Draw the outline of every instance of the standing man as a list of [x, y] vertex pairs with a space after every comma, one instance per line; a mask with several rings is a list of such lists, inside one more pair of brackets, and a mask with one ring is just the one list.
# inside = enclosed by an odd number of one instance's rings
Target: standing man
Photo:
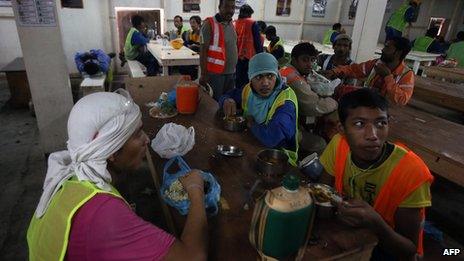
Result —
[[258, 53], [263, 52], [263, 45], [260, 36], [260, 30], [258, 24], [251, 17], [254, 11], [249, 5], [245, 4], [240, 8], [238, 19], [235, 22], [235, 28], [237, 35], [238, 60], [236, 68], [236, 87], [241, 88], [249, 82], [248, 75], [248, 65], [249, 61], [254, 55]]
[[158, 74], [159, 70], [159, 66], [154, 56], [148, 51], [146, 46], [149, 42], [149, 39], [144, 36], [147, 30], [147, 27], [145, 23], [144, 18], [138, 15], [134, 15], [131, 19], [132, 27], [127, 34], [124, 49], [125, 58], [128, 60], [136, 60], [143, 64], [147, 69], [147, 76], [154, 76]]
[[394, 37], [400, 37], [402, 36], [407, 25], [411, 26], [414, 19], [416, 10], [420, 4], [420, 0], [405, 0], [401, 6], [392, 14], [387, 23], [385, 28], [386, 36], [386, 41], [391, 39]]
[[184, 33], [189, 31], [189, 29], [187, 25], [183, 25], [183, 19], [180, 15], [176, 15], [174, 18], [174, 24], [177, 30], [177, 37], [180, 38], [182, 37]]
[[273, 26], [267, 26], [265, 30], [265, 35], [267, 40], [271, 42], [269, 44], [267, 47], [266, 51], [274, 56], [278, 61], [282, 58], [283, 58], [285, 54], [284, 45], [283, 47], [284, 42], [283, 39], [278, 36], [277, 37], [276, 28]]
[[402, 105], [406, 105], [411, 97], [414, 89], [414, 74], [412, 70], [405, 65], [404, 59], [411, 49], [409, 40], [402, 37], [396, 37], [386, 42], [381, 55], [380, 59], [374, 59], [358, 64], [353, 64], [344, 66], [340, 66], [331, 70], [320, 72], [329, 79], [342, 78], [354, 78], [364, 81], [364, 87], [372, 88], [378, 91], [392, 103]]
[[436, 38], [438, 34], [439, 29], [437, 27], [433, 27], [428, 29], [425, 35], [417, 38], [412, 42], [412, 50], [415, 51], [425, 52], [432, 53], [444, 53], [444, 51], [441, 45], [437, 39]]
[[423, 160], [412, 151], [400, 144], [388, 142], [389, 123], [388, 106], [386, 99], [373, 90], [367, 89], [362, 89], [347, 94], [341, 98], [338, 110], [340, 122], [338, 126], [340, 133], [333, 137], [319, 159], [325, 170], [321, 178], [323, 183], [333, 185], [339, 193], [349, 200], [337, 204], [338, 219], [349, 226], [367, 228], [376, 234], [379, 239], [379, 243], [372, 253], [371, 260], [414, 260], [423, 254], [423, 223], [425, 219], [425, 208], [431, 207], [431, 197], [430, 186], [433, 181], [433, 177]]
[[327, 45], [331, 45], [334, 43], [335, 39], [339, 34], [344, 33], [345, 33], [343, 29], [342, 31], [342, 25], [339, 23], [335, 23], [332, 27], [332, 28], [333, 29], [326, 31], [325, 35], [324, 33], [323, 44]]
[[220, 0], [219, 7], [219, 12], [213, 17], [209, 17], [205, 20], [201, 30], [200, 39], [200, 66], [201, 70], [200, 85], [210, 84], [213, 90], [213, 98], [217, 101], [222, 94], [235, 87], [235, 70], [238, 58], [237, 43], [237, 36], [232, 21], [235, 10], [235, 0]]

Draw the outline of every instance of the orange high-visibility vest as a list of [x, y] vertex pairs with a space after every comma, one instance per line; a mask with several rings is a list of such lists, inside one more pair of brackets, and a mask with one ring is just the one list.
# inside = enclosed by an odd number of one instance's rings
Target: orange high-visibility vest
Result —
[[287, 84], [291, 85], [293, 82], [298, 81], [302, 81], [307, 82], [305, 78], [292, 66], [286, 66], [282, 68], [279, 71], [282, 77], [285, 77], [286, 81]]
[[207, 71], [210, 72], [219, 74], [223, 72], [225, 68], [225, 64], [226, 58], [225, 48], [224, 33], [223, 28], [219, 22], [217, 21], [215, 17], [208, 17], [207, 19], [211, 26], [211, 37], [207, 54]]
[[[433, 177], [425, 164], [415, 153], [408, 149], [400, 143], [395, 144], [409, 151], [400, 159], [397, 165], [393, 168], [392, 172], [381, 189], [374, 203], [373, 207], [392, 228], [396, 227], [394, 218], [396, 211], [399, 206], [409, 195], [426, 182], [433, 182]], [[346, 137], [342, 136], [337, 148], [335, 160], [335, 189], [341, 194], [343, 194], [343, 179], [346, 161], [350, 150]], [[423, 230], [421, 227], [417, 248], [417, 253], [422, 256], [423, 254]], [[421, 215], [422, 221], [425, 221], [425, 208], [421, 208]], [[414, 173], [417, 175], [410, 175]]]
[[238, 59], [251, 59], [256, 53], [254, 45], [254, 39], [252, 29], [254, 22], [254, 20], [250, 18], [243, 18], [236, 20], [234, 24], [237, 35], [237, 37]]

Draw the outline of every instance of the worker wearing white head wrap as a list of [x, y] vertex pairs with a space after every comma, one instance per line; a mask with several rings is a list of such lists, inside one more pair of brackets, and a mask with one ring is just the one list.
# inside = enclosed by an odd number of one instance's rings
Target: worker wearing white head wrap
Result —
[[76, 103], [71, 112], [68, 121], [68, 133], [69, 139], [67, 143], [68, 150], [53, 153], [49, 156], [47, 173], [44, 184], [44, 190], [35, 213], [37, 218], [43, 216], [49, 205], [52, 198], [66, 180], [75, 175], [79, 181], [89, 181], [93, 183], [99, 188], [106, 191], [111, 191], [111, 176], [107, 169], [107, 159], [121, 148], [139, 126], [141, 119], [140, 109], [132, 100], [126, 91], [120, 90], [121, 95], [116, 93], [100, 92], [86, 96]]

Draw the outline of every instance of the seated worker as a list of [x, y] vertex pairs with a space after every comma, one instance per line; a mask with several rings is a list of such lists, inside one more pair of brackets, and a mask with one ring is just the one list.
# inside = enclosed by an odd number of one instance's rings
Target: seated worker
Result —
[[[201, 20], [200, 16], [192, 16], [189, 21], [191, 26], [191, 30], [184, 32], [182, 36], [184, 42], [184, 46], [185, 46], [192, 50], [196, 52], [200, 52], [200, 36]], [[190, 75], [191, 79], [193, 80], [197, 79], [198, 75], [198, 66], [194, 65], [190, 66], [179, 66], [179, 72], [183, 75]]]
[[110, 70], [111, 59], [115, 57], [115, 53], [106, 54], [103, 50], [99, 49], [92, 49], [88, 52], [82, 52], [84, 53], [77, 52], [74, 58], [78, 71], [85, 76], [89, 76], [91, 77], [95, 75], [107, 74]]
[[298, 104], [296, 96], [293, 90], [284, 83], [279, 73], [277, 60], [271, 55], [267, 53], [260, 53], [252, 57], [249, 63], [248, 75], [251, 82], [241, 90], [237, 88], [231, 90], [221, 97], [219, 102], [220, 108], [223, 108], [225, 117], [235, 115], [238, 108], [243, 109], [243, 114], [247, 119], [247, 125], [255, 137], [264, 145], [269, 148], [281, 148], [289, 157], [289, 162], [295, 166], [298, 156], [298, 130], [297, 126]]
[[283, 39], [277, 36], [276, 32], [276, 28], [273, 26], [267, 26], [265, 30], [266, 39], [270, 42], [266, 49], [266, 51], [274, 56], [278, 61], [285, 56], [285, 52], [284, 48], [283, 43], [284, 45]]
[[425, 52], [432, 53], [444, 53], [444, 51], [440, 43], [436, 38], [438, 34], [438, 30], [439, 31], [437, 27], [433, 27], [428, 29], [425, 35], [417, 38], [412, 42], [412, 50], [415, 51]]
[[457, 61], [457, 67], [464, 68], [464, 31], [460, 31], [457, 35], [457, 37], [456, 42], [452, 43], [449, 48], [447, 52], [447, 59], [453, 59]]
[[332, 29], [325, 32], [322, 44], [327, 45], [333, 45], [335, 41], [335, 38], [340, 34], [344, 34], [346, 30], [342, 29], [342, 25], [339, 23], [335, 23], [334, 25], [333, 23]]
[[248, 75], [248, 65], [249, 61], [254, 55], [258, 53], [263, 52], [263, 45], [260, 37], [259, 28], [258, 24], [254, 21], [251, 17], [254, 11], [249, 5], [245, 4], [240, 7], [238, 19], [234, 22], [234, 26], [237, 34], [237, 41], [238, 59], [236, 67], [236, 87], [241, 88], [249, 82]]
[[152, 54], [148, 51], [146, 46], [149, 41], [150, 40], [143, 35], [146, 34], [147, 27], [144, 21], [144, 18], [138, 15], [134, 15], [131, 19], [132, 27], [129, 31], [126, 37], [124, 49], [125, 57], [128, 60], [136, 60], [143, 64], [147, 69], [147, 76], [154, 76], [158, 74], [159, 70], [159, 66], [156, 60]]
[[176, 30], [177, 37], [178, 37], [182, 38], [184, 33], [189, 31], [189, 29], [187, 25], [183, 25], [183, 19], [180, 15], [176, 15], [174, 18], [174, 25], [177, 31]]
[[339, 34], [335, 37], [333, 45], [334, 53], [333, 55], [327, 54], [319, 54], [317, 63], [320, 66], [322, 70], [330, 70], [338, 66], [351, 65], [353, 62], [350, 57], [350, 55], [352, 44], [352, 40], [350, 36], [346, 34]]
[[320, 73], [330, 79], [339, 78], [354, 78], [364, 81], [364, 87], [373, 88], [377, 90], [390, 101], [395, 104], [406, 105], [411, 97], [414, 89], [414, 74], [412, 70], [405, 65], [404, 59], [409, 52], [411, 47], [408, 39], [401, 37], [395, 37], [386, 42], [381, 55], [380, 59], [374, 59], [366, 62], [337, 67], [331, 70], [321, 71]]
[[337, 216], [344, 223], [351, 226], [368, 228], [377, 235], [379, 243], [372, 255], [371, 260], [415, 260], [416, 253], [422, 256], [423, 252], [422, 239], [422, 226], [425, 219], [425, 208], [431, 206], [431, 197], [430, 186], [434, 179], [426, 165], [415, 153], [401, 145], [388, 142], [389, 121], [388, 114], [388, 101], [375, 90], [364, 88], [347, 94], [340, 100], [338, 111], [340, 120], [339, 129], [340, 133], [333, 137], [320, 158], [321, 163], [325, 170], [321, 178], [322, 182], [334, 186], [337, 191], [350, 200], [337, 204]]
[[333, 99], [329, 97], [321, 97], [311, 89], [311, 85], [307, 82], [307, 77], [312, 71], [314, 65], [317, 59], [318, 51], [311, 43], [304, 42], [296, 45], [292, 50], [290, 64], [280, 69], [281, 76], [286, 78], [286, 82], [294, 91], [297, 97], [299, 105], [299, 116], [314, 117], [330, 113], [337, 109], [337, 102]]
[[27, 238], [30, 260], [162, 260], [181, 260], [196, 259], [207, 260], [207, 222], [204, 201], [203, 180], [197, 169], [180, 179], [190, 199], [190, 208], [182, 235], [178, 239], [138, 217], [117, 190], [129, 174], [139, 167], [142, 163], [149, 139], [142, 129], [141, 113], [139, 107], [128, 97], [116, 93], [98, 92], [84, 97], [76, 103], [70, 113], [68, 121], [68, 150], [52, 153], [48, 160], [48, 168], [43, 188], [43, 192], [27, 232]]

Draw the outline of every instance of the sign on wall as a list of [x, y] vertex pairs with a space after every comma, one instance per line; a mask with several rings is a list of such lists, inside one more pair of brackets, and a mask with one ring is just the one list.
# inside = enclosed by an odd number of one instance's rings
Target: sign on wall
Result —
[[312, 16], [315, 17], [325, 17], [326, 10], [327, 4], [327, 0], [314, 0], [314, 2], [312, 8]]
[[239, 13], [239, 9], [245, 4], [246, 4], [247, 1], [245, 0], [236, 0], [235, 3], [235, 13]]
[[357, 8], [359, 0], [351, 0], [351, 5], [350, 3], [348, 14], [348, 18], [351, 20], [355, 19]]
[[183, 12], [186, 13], [199, 13], [200, 11], [200, 1], [202, 0], [183, 0]]
[[291, 10], [291, 0], [278, 0], [277, 3], [276, 12], [276, 16], [283, 16], [287, 17], [290, 16]]
[[47, 0], [24, 0], [20, 1], [14, 1], [14, 6], [17, 11], [17, 20], [20, 26], [51, 26], [49, 27], [56, 26], [56, 11], [55, 1]]
[[11, 0], [0, 0], [0, 7], [10, 7], [11, 5]]

